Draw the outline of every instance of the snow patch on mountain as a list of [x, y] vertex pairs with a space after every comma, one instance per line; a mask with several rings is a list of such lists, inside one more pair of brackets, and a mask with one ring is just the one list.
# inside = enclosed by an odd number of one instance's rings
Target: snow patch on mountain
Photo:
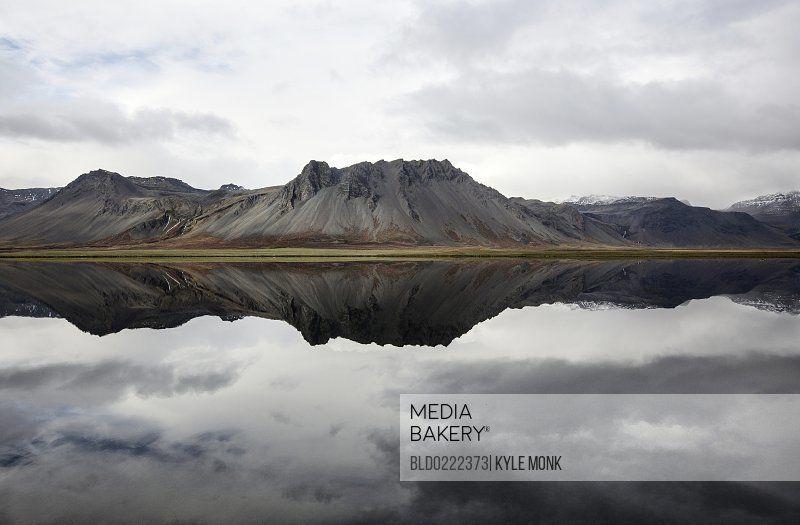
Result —
[[4, 199], [17, 202], [31, 202], [44, 200], [52, 195], [61, 189], [59, 186], [54, 188], [34, 188], [14, 190], [0, 188], [0, 193]]
[[795, 190], [783, 193], [775, 193], [756, 197], [752, 199], [737, 202], [730, 206], [729, 210], [734, 211], [751, 211], [755, 212], [786, 211], [800, 209], [800, 191]]
[[579, 206], [600, 205], [605, 205], [628, 202], [644, 202], [657, 200], [658, 197], [621, 196], [602, 195], [593, 195], [579, 196], [574, 195], [560, 201], [555, 201], [558, 203], [574, 204]]

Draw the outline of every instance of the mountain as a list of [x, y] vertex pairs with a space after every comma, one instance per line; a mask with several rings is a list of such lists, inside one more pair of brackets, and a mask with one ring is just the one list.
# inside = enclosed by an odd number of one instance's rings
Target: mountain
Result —
[[[244, 196], [238, 200], [212, 210], [198, 218], [187, 238], [207, 237], [228, 242], [245, 241], [273, 244], [307, 244], [354, 243], [358, 244], [471, 245], [507, 246], [525, 244], [543, 244], [599, 242], [584, 226], [580, 217], [570, 225], [570, 217], [559, 223], [545, 224], [539, 209], [506, 197], [495, 190], [479, 183], [447, 161], [394, 161], [365, 162], [339, 169], [317, 161], [310, 162], [295, 179], [283, 186]], [[564, 216], [575, 213], [565, 207]]]
[[722, 212], [703, 207], [691, 206], [674, 198], [629, 197], [605, 203], [574, 205], [583, 215], [613, 226], [626, 239], [638, 245], [665, 247], [784, 247], [797, 246], [796, 242], [779, 229], [759, 221], [746, 213], [738, 212]]
[[[659, 197], [623, 196], [625, 197], [606, 195], [598, 195], [576, 196], [573, 195], [559, 202], [580, 207], [592, 205], [602, 205], [619, 204], [625, 202], [646, 202], [660, 199]], [[689, 201], [681, 199], [680, 201], [688, 206], [692, 206]]]
[[0, 219], [24, 211], [37, 205], [53, 195], [62, 188], [31, 188], [11, 190], [0, 188]]
[[61, 245], [65, 246], [119, 244], [169, 238], [181, 234], [186, 223], [202, 211], [203, 207], [225, 198], [230, 193], [220, 190], [216, 196], [212, 191], [196, 189], [177, 179], [162, 177], [124, 177], [120, 174], [104, 170], [96, 170], [80, 176], [41, 204], [11, 216], [0, 222], [0, 240], [12, 245]]
[[38, 204], [0, 220], [0, 246], [125, 246], [149, 243], [172, 247], [251, 246], [407, 245], [512, 247], [519, 246], [565, 246], [754, 247], [796, 247], [800, 244], [777, 228], [757, 221], [745, 213], [725, 212], [690, 206], [673, 198], [644, 198], [584, 199], [572, 204], [543, 202], [535, 199], [509, 198], [471, 178], [446, 160], [364, 162], [343, 168], [330, 167], [326, 162], [310, 161], [296, 178], [283, 185], [251, 190], [229, 183], [216, 190], [197, 189], [177, 179], [164, 177], [127, 177], [103, 169], [86, 173]]
[[63, 317], [80, 329], [100, 336], [130, 328], [170, 328], [199, 316], [212, 315], [231, 321], [248, 316], [282, 320], [297, 328], [310, 344], [321, 344], [340, 336], [358, 342], [398, 345], [446, 345], [481, 322], [509, 309], [560, 303], [588, 309], [613, 306], [623, 308], [674, 308], [690, 300], [722, 295], [742, 304], [795, 315], [800, 313], [800, 262], [792, 259], [755, 260], [751, 259], [701, 260], [592, 261], [478, 259], [470, 260], [298, 263], [267, 262], [251, 263], [216, 263], [32, 262], [0, 261], [0, 316]]
[[574, 209], [536, 204], [507, 198], [493, 189], [478, 183], [447, 161], [400, 161], [363, 163], [339, 169], [317, 161], [310, 162], [295, 179], [282, 186], [250, 190], [228, 184], [215, 191], [196, 189], [176, 179], [127, 177], [100, 169], [80, 176], [47, 202], [0, 223], [0, 241], [7, 245], [116, 245], [157, 241], [171, 245], [194, 246], [223, 245], [234, 246], [350, 244], [470, 245], [502, 246], [626, 242], [607, 228], [584, 219]]
[[546, 227], [556, 230], [566, 237], [576, 240], [591, 239], [596, 243], [611, 245], [625, 245], [629, 244], [614, 227], [592, 217], [583, 214], [575, 207], [565, 203], [556, 203], [517, 197], [512, 197], [510, 200], [525, 207], [528, 213], [534, 217]]
[[794, 239], [800, 240], [800, 191], [791, 191], [786, 193], [778, 193], [760, 196], [753, 199], [737, 202], [730, 206], [727, 210], [748, 213], [760, 221], [781, 229]]
[[[560, 202], [567, 204], [580, 206], [593, 205], [602, 205], [611, 204], [619, 201], [631, 199], [641, 199], [644, 197], [624, 197], [608, 195], [601, 195], [591, 194], [593, 195], [579, 196], [573, 195]], [[655, 199], [651, 197], [645, 197], [649, 199]]]
[[233, 192], [244, 191], [248, 191], [242, 186], [231, 183], [221, 185], [219, 189], [223, 191], [229, 191]]

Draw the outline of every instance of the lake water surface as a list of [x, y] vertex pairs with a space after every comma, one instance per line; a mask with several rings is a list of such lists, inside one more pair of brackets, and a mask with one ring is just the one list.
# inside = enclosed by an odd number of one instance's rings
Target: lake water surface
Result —
[[800, 260], [732, 260], [560, 261], [475, 259], [466, 261], [296, 262], [0, 262], [0, 522], [368, 522], [580, 521], [635, 521], [800, 522], [800, 483], [551, 483], [400, 483], [398, 473], [398, 395], [411, 393], [800, 393]]

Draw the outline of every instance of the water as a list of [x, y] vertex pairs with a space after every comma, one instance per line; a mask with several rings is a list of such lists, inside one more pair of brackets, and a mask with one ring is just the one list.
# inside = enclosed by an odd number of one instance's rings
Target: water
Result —
[[800, 260], [530, 261], [506, 260], [303, 263], [236, 263], [0, 262], [0, 494], [0, 522], [436, 522], [544, 520], [796, 521], [800, 515], [800, 483], [400, 483], [398, 479], [398, 395], [411, 393], [800, 393]]

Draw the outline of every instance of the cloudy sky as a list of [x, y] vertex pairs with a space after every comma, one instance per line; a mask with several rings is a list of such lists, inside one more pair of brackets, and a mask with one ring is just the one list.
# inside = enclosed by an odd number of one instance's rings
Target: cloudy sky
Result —
[[136, 176], [167, 175], [210, 189], [231, 181], [252, 188], [287, 182], [311, 158], [339, 166], [382, 159], [445, 158], [505, 194], [556, 200], [573, 194], [674, 195], [705, 206], [723, 207], [740, 198], [800, 187], [800, 2], [762, 0], [630, 2], [499, 1], [493, 2], [274, 2], [256, 7], [243, 2], [0, 1], [0, 188], [62, 185], [88, 170], [100, 167]]

